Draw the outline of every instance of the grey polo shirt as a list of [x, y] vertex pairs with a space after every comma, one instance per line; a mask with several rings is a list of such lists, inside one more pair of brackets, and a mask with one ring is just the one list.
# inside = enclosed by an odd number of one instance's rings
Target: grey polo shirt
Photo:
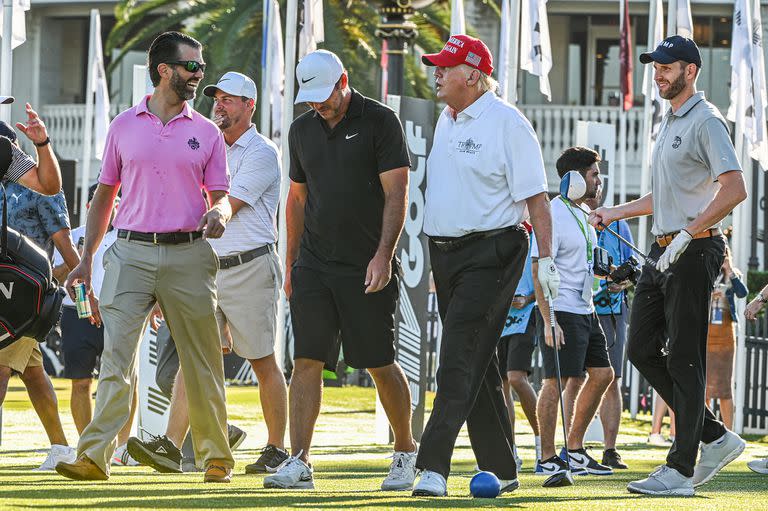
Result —
[[653, 219], [652, 233], [658, 235], [675, 232], [684, 228], [707, 208], [720, 188], [717, 176], [730, 171], [742, 171], [732, 143], [726, 122], [716, 107], [706, 100], [703, 92], [699, 92], [690, 97], [674, 114], [670, 108], [665, 116], [653, 151], [652, 165]]

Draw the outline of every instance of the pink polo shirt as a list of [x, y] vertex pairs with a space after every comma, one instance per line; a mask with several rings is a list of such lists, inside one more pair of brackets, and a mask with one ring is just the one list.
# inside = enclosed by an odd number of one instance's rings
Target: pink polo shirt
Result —
[[122, 200], [113, 224], [116, 228], [144, 232], [156, 232], [195, 231], [208, 206], [202, 194], [203, 189], [210, 191], [229, 191], [229, 179], [224, 138], [216, 125], [185, 104], [182, 112], [164, 125], [147, 107], [148, 96], [136, 106], [118, 115], [109, 126], [99, 182], [111, 186], [122, 186]]

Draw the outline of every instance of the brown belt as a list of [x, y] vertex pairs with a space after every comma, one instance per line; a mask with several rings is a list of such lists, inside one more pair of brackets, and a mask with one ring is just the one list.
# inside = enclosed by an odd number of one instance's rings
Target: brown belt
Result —
[[[721, 228], [711, 228], [696, 234], [691, 237], [694, 239], [698, 239], [715, 237], [719, 236], [723, 234]], [[667, 234], [659, 236], [656, 236], [656, 243], [661, 247], [665, 247], [669, 245], [677, 234], [679, 234], [679, 231]]]

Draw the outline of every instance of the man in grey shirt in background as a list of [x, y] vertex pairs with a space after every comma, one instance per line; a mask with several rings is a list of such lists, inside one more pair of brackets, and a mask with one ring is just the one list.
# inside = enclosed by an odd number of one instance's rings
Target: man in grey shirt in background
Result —
[[[699, 50], [692, 40], [677, 35], [663, 40], [655, 51], [640, 55], [641, 64], [653, 63], [656, 83], [663, 98], [670, 101], [671, 108], [664, 117], [652, 158], [652, 192], [634, 201], [616, 206], [599, 208], [590, 215], [590, 223], [596, 227], [624, 218], [653, 214], [652, 232], [657, 237], [650, 251], [651, 263], [646, 264], [637, 286], [632, 306], [627, 353], [630, 360], [675, 412], [677, 436], [664, 464], [647, 478], [627, 485], [630, 492], [654, 495], [694, 495], [694, 488], [707, 482], [744, 450], [745, 442], [724, 426], [705, 405], [706, 348], [709, 302], [714, 280], [723, 262], [725, 245], [720, 223], [747, 195], [741, 169], [723, 117], [694, 85], [702, 64]], [[701, 441], [701, 456], [696, 464], [697, 450]], [[668, 348], [664, 348], [668, 336]]]

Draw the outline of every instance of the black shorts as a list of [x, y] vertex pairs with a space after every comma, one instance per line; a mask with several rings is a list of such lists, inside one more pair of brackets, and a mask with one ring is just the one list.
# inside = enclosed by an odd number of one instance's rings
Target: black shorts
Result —
[[537, 341], [537, 325], [540, 314], [535, 306], [528, 321], [525, 333], [513, 334], [501, 337], [498, 350], [499, 366], [502, 372], [502, 377], [506, 378], [506, 372], [513, 371], [526, 371], [528, 375], [532, 374], [532, 357]]
[[61, 326], [61, 342], [64, 364], [63, 377], [70, 379], [82, 379], [93, 378], [96, 367], [104, 348], [104, 326], [98, 328], [91, 324], [88, 319], [79, 319], [75, 307], [64, 306], [62, 311]]
[[[561, 377], [583, 377], [587, 368], [610, 367], [606, 339], [596, 314], [581, 315], [567, 312], [556, 312], [556, 319], [563, 331], [565, 344], [559, 351], [559, 358]], [[547, 346], [542, 335], [541, 342], [541, 347], [543, 362], [544, 378], [556, 378], [554, 355], [554, 349]]]
[[294, 359], [305, 358], [326, 362], [326, 366], [335, 371], [340, 345], [343, 349], [343, 357], [346, 365], [357, 369], [382, 367], [392, 364], [395, 359], [395, 313], [399, 292], [399, 277], [394, 273], [388, 285], [379, 292], [366, 295], [364, 281], [360, 276], [336, 275], [304, 266], [293, 266], [291, 273], [292, 294], [290, 300], [291, 317], [294, 339]]

